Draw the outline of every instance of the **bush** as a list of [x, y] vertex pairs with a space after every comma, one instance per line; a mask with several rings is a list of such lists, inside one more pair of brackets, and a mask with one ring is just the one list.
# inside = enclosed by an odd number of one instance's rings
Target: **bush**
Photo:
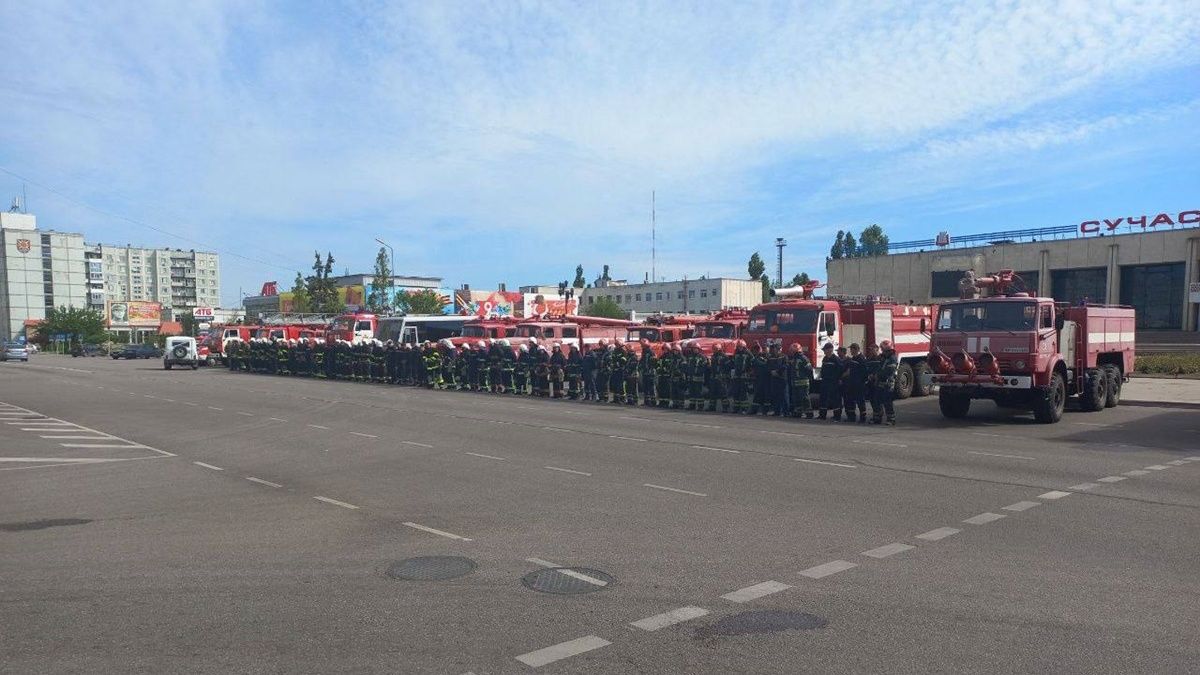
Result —
[[1200, 374], [1200, 354], [1193, 353], [1185, 354], [1155, 354], [1136, 356], [1134, 372], [1138, 373], [1155, 374]]

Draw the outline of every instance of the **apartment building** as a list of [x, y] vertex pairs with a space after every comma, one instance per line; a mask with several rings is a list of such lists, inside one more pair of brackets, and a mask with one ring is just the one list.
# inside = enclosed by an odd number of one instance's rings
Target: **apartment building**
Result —
[[183, 312], [189, 312], [195, 307], [214, 307], [219, 304], [220, 290], [219, 253], [189, 250], [96, 244], [89, 246], [86, 253], [88, 281], [88, 304], [101, 309], [106, 302], [145, 301], [159, 302], [176, 317]]

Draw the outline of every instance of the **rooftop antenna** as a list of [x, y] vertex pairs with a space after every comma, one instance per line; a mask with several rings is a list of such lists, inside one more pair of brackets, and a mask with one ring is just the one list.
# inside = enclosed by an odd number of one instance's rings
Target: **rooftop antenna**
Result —
[[656, 268], [656, 192], [652, 189], [652, 264], [651, 279], [657, 279]]

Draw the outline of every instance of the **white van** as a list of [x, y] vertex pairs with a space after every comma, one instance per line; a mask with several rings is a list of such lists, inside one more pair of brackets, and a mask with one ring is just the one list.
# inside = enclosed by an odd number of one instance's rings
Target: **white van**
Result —
[[169, 337], [166, 342], [163, 359], [164, 369], [169, 370], [176, 365], [189, 366], [194, 370], [198, 368], [199, 360], [196, 338], [190, 337]]

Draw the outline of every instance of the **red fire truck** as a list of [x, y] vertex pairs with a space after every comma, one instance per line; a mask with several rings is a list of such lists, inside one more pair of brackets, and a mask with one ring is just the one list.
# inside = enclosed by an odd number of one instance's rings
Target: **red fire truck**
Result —
[[673, 343], [693, 337], [696, 322], [706, 319], [706, 315], [655, 315], [646, 318], [641, 325], [634, 326], [628, 329], [624, 338], [626, 343], [630, 344], [635, 353], [641, 356], [641, 340], [647, 340], [654, 355], [659, 356]]
[[1002, 407], [1031, 410], [1039, 423], [1055, 423], [1061, 419], [1067, 397], [1077, 396], [1084, 411], [1096, 411], [1119, 404], [1122, 384], [1135, 363], [1135, 309], [1128, 307], [1086, 304], [1074, 307], [1018, 291], [1025, 286], [1012, 270], [1002, 270], [996, 274], [977, 278], [970, 271], [959, 284], [961, 299], [941, 304], [929, 359], [934, 372], [926, 379], [939, 386], [939, 404], [944, 417], [959, 418], [967, 416], [973, 399], [991, 399]]
[[749, 344], [758, 343], [765, 349], [772, 344], [780, 344], [786, 354], [791, 344], [799, 344], [812, 362], [818, 377], [825, 343], [832, 342], [835, 347], [891, 341], [900, 360], [897, 376], [896, 398], [903, 399], [913, 395], [922, 396], [930, 393], [929, 384], [920, 385], [920, 377], [928, 371], [927, 361], [931, 338], [925, 328], [933, 314], [934, 306], [898, 304], [890, 300], [871, 297], [840, 297], [812, 298], [812, 292], [823, 284], [813, 281], [801, 287], [777, 289], [771, 293], [780, 300], [760, 304], [751, 310], [743, 339]]
[[619, 342], [626, 337], [628, 329], [639, 326], [636, 322], [624, 320], [585, 316], [580, 315], [544, 320], [524, 321], [516, 325], [515, 334], [509, 339], [513, 348], [529, 343], [531, 338], [536, 338], [540, 344], [549, 346], [556, 342], [566, 346], [574, 344], [581, 348], [597, 344], [602, 339], [612, 342]]
[[332, 320], [325, 332], [326, 341], [341, 340], [354, 343], [377, 339], [413, 344], [460, 336], [465, 324], [473, 319], [457, 315], [413, 315], [381, 316], [367, 312], [355, 312], [341, 315]]
[[483, 318], [468, 320], [463, 326], [459, 337], [448, 338], [456, 347], [469, 343], [474, 343], [482, 340], [508, 338], [514, 336], [519, 320], [511, 317], [503, 318]]
[[728, 309], [696, 322], [693, 337], [685, 341], [686, 345], [699, 349], [706, 356], [711, 356], [717, 343], [725, 343], [727, 353], [731, 353], [734, 344], [737, 340], [742, 338], [749, 321], [749, 314], [743, 309]]

